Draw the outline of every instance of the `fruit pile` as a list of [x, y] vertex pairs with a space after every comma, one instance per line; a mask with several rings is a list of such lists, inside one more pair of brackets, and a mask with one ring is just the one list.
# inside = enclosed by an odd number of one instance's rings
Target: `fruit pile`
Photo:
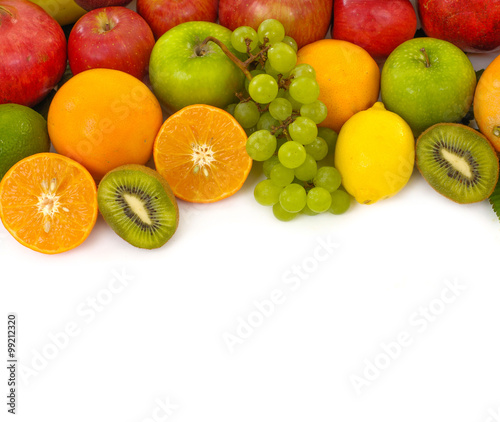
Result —
[[246, 144], [247, 153], [253, 160], [262, 162], [266, 179], [258, 183], [254, 191], [255, 198], [261, 205], [272, 206], [274, 216], [281, 221], [291, 221], [301, 212], [312, 215], [330, 211], [335, 214], [341, 214], [349, 208], [350, 197], [344, 190], [338, 190], [341, 184], [341, 175], [335, 167], [326, 164], [333, 156], [337, 134], [330, 128], [324, 127], [319, 131], [318, 126], [327, 118], [327, 106], [318, 99], [320, 92], [315, 69], [307, 63], [297, 64], [297, 44], [293, 38], [286, 35], [284, 26], [277, 19], [265, 19], [256, 30], [248, 26], [237, 27], [231, 34], [231, 43], [234, 49], [247, 55], [245, 62], [237, 62], [246, 75], [245, 93], [239, 94], [240, 102], [230, 104], [227, 108], [249, 135]]
[[[499, 2], [484, 0], [459, 1], [419, 0], [414, 8], [410, 0], [360, 2], [356, 0], [314, 0], [298, 2], [291, 0], [206, 0], [173, 5], [167, 0], [138, 0], [135, 12], [124, 0], [60, 0], [65, 7], [55, 8], [46, 0], [0, 0], [0, 38], [9, 41], [0, 43], [0, 217], [4, 226], [21, 244], [47, 255], [67, 251], [81, 244], [90, 235], [99, 214], [118, 235], [133, 246], [151, 249], [163, 246], [176, 232], [179, 219], [178, 200], [208, 203], [230, 197], [242, 188], [255, 161], [262, 163], [262, 177], [254, 188], [255, 199], [260, 205], [270, 206], [277, 220], [290, 221], [301, 215], [343, 214], [354, 201], [369, 205], [393, 196], [407, 185], [415, 167], [433, 189], [459, 204], [489, 200], [500, 218], [499, 160], [500, 142], [500, 55], [483, 72], [475, 72], [467, 53], [500, 51], [500, 35], [495, 26], [500, 16]], [[416, 31], [418, 12], [423, 30]], [[333, 12], [331, 37], [326, 38]]]

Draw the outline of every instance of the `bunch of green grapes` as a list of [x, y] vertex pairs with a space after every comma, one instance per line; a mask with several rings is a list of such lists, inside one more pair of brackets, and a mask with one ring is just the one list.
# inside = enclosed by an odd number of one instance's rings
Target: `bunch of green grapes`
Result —
[[245, 25], [232, 31], [231, 44], [237, 51], [249, 54], [245, 63], [247, 78], [244, 93], [238, 93], [239, 102], [228, 106], [227, 110], [233, 115], [248, 134], [246, 149], [252, 160], [263, 162], [263, 171], [267, 178], [256, 185], [254, 192], [256, 201], [260, 204], [272, 207], [275, 217], [282, 221], [290, 221], [299, 214], [315, 215], [326, 212], [342, 215], [349, 207], [352, 198], [341, 188], [341, 175], [333, 165], [333, 156], [337, 135], [332, 129], [317, 127], [327, 117], [327, 107], [318, 99], [320, 90], [313, 67], [307, 64], [297, 64], [297, 45], [293, 38], [286, 36], [284, 27], [278, 20], [269, 19], [262, 22], [257, 31]]

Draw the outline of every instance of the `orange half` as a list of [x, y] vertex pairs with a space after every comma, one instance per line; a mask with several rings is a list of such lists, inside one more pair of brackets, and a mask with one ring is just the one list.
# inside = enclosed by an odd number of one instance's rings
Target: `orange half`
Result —
[[157, 134], [154, 145], [154, 160], [156, 169], [167, 181], [176, 197], [190, 202], [205, 203], [214, 202], [230, 196], [237, 192], [243, 185], [251, 169], [252, 160], [246, 151], [247, 134], [233, 116], [224, 110], [212, 106], [201, 104], [186, 106], [167, 118]]
[[96, 222], [98, 210], [96, 185], [91, 175], [82, 165], [71, 159], [56, 153], [40, 153], [28, 157], [15, 164], [5, 175], [0, 184], [0, 217], [5, 227], [18, 242], [31, 249], [45, 254], [55, 254], [70, 250], [79, 245], [87, 238]]

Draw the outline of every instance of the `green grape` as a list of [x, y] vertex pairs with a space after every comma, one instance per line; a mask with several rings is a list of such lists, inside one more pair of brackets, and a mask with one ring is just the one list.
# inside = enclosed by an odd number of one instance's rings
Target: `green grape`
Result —
[[273, 127], [275, 127], [279, 126], [279, 121], [273, 118], [269, 111], [265, 112], [261, 115], [257, 124], [257, 128], [260, 130], [264, 129], [269, 131], [273, 130]]
[[294, 78], [303, 77], [308, 77], [313, 79], [316, 80], [316, 73], [314, 69], [311, 65], [304, 63], [300, 63], [302, 64], [298, 64], [290, 73], [290, 76], [293, 76]]
[[340, 173], [336, 168], [329, 166], [325, 166], [319, 168], [313, 182], [315, 186], [324, 188], [329, 192], [333, 192], [339, 188], [341, 184], [341, 177]]
[[327, 108], [325, 104], [319, 100], [317, 100], [309, 104], [305, 104], [301, 106], [300, 111], [301, 116], [307, 117], [314, 121], [316, 124], [320, 124], [327, 116]]
[[[255, 70], [251, 70], [250, 73], [252, 76], [252, 81], [254, 77], [260, 74], [264, 74], [266, 73], [264, 70], [260, 69], [253, 69]], [[245, 83], [244, 81], [245, 89], [248, 93], [249, 90], [249, 87], [250, 81], [248, 78], [245, 78]]]
[[254, 189], [254, 196], [256, 200], [260, 205], [267, 206], [271, 206], [279, 202], [280, 194], [283, 188], [275, 184], [269, 179], [265, 179], [257, 184]]
[[289, 90], [286, 90], [284, 98], [287, 99], [292, 105], [292, 109], [295, 111], [299, 111], [302, 105], [302, 104], [298, 102], [293, 98], [291, 96]]
[[305, 146], [306, 152], [312, 156], [316, 161], [320, 161], [326, 157], [328, 153], [328, 146], [325, 140], [320, 137], [316, 137], [314, 141], [306, 145]]
[[310, 155], [306, 153], [306, 157], [304, 161], [301, 165], [294, 169], [295, 177], [300, 180], [305, 182], [308, 181], [313, 180], [318, 170], [316, 160]]
[[301, 186], [305, 187], [305, 182], [301, 180], [299, 180], [296, 176], [293, 181], [293, 183], [297, 184]]
[[278, 156], [280, 161], [285, 167], [290, 168], [295, 168], [300, 166], [305, 160], [307, 155], [305, 149], [303, 145], [295, 141], [287, 141], [278, 149]]
[[259, 42], [257, 47], [251, 51], [251, 54], [255, 56], [257, 56], [261, 50], [260, 46], [260, 42]]
[[232, 32], [231, 37], [231, 43], [234, 49], [239, 52], [243, 53], [247, 53], [248, 51], [246, 40], [247, 39], [251, 40], [249, 46], [251, 51], [258, 47], [258, 38], [257, 33], [252, 27], [246, 26], [242, 26], [237, 28]]
[[278, 92], [278, 85], [275, 79], [271, 75], [265, 74], [260, 74], [253, 77], [249, 84], [248, 92], [253, 100], [258, 103], [265, 104], [270, 102], [275, 99]]
[[318, 168], [324, 167], [327, 166], [334, 167], [335, 163], [333, 162], [335, 161], [334, 156], [333, 154], [328, 153], [325, 158], [324, 158], [318, 162]]
[[273, 68], [269, 60], [266, 60], [264, 67], [265, 72], [269, 75], [273, 77], [277, 82], [278, 80], [278, 78], [281, 73], [277, 70]]
[[270, 173], [270, 178], [276, 185], [281, 186], [285, 186], [291, 184], [294, 179], [295, 175], [293, 169], [288, 168], [284, 166], [280, 163], [277, 163], [272, 169]]
[[282, 42], [291, 46], [294, 50], [296, 53], [298, 50], [298, 46], [296, 40], [291, 37], [287, 35], [283, 38]]
[[332, 201], [332, 197], [329, 191], [321, 187], [314, 187], [308, 191], [307, 196], [307, 206], [314, 212], [318, 213], [322, 213], [328, 211], [331, 205]]
[[263, 162], [263, 171], [264, 175], [268, 178], [270, 178], [270, 173], [272, 169], [275, 165], [279, 163], [279, 159], [277, 155], [273, 155], [268, 159]]
[[285, 222], [293, 220], [298, 214], [299, 213], [292, 213], [287, 211], [283, 209], [279, 202], [273, 205], [273, 213], [276, 218], [281, 221]]
[[306, 205], [301, 211], [301, 213], [306, 215], [313, 216], [319, 214], [316, 212], [312, 211], [306, 203]]
[[273, 117], [278, 120], [283, 121], [290, 117], [292, 113], [292, 105], [287, 99], [283, 98], [275, 98], [269, 105], [269, 111], [272, 116]]
[[291, 46], [287, 44], [282, 42], [274, 43], [267, 52], [268, 56], [268, 60], [272, 68], [282, 74], [285, 74], [291, 71], [295, 66], [297, 60], [297, 56], [295, 50]]
[[316, 123], [307, 117], [298, 116], [288, 127], [288, 131], [292, 140], [300, 143], [306, 145], [314, 141], [318, 134], [318, 129]]
[[225, 111], [226, 111], [232, 115], [234, 116], [234, 111], [237, 104], [238, 103], [233, 103], [226, 106]]
[[288, 139], [284, 136], [277, 136], [277, 149], [279, 152], [279, 148], [287, 142], [288, 142]]
[[330, 207], [329, 212], [333, 214], [338, 215], [345, 213], [349, 209], [351, 201], [351, 196], [347, 193], [339, 189], [331, 193], [332, 202]]
[[277, 96], [277, 98], [285, 98], [286, 96], [287, 90], [286, 90], [283, 88], [279, 88]]
[[318, 128], [318, 136], [324, 139], [328, 146], [328, 153], [333, 154], [335, 150], [336, 143], [338, 135], [336, 132], [329, 128], [325, 127], [322, 127]]
[[284, 27], [281, 22], [275, 19], [265, 19], [259, 26], [257, 32], [260, 43], [264, 44], [267, 37], [267, 44], [273, 44], [282, 41], [285, 36], [285, 31]]
[[241, 102], [237, 104], [234, 110], [234, 117], [240, 124], [244, 128], [250, 128], [256, 125], [260, 117], [260, 112], [255, 102], [251, 101], [247, 101], [245, 102]]
[[244, 128], [244, 130], [248, 138], [251, 134], [252, 134], [257, 131], [257, 125], [253, 126], [249, 128]]
[[298, 213], [305, 207], [307, 200], [306, 201], [307, 196], [305, 188], [303, 186], [293, 183], [283, 188], [280, 194], [279, 198], [279, 202], [282, 207], [286, 211], [293, 213]]
[[302, 104], [309, 104], [317, 100], [319, 95], [320, 91], [319, 85], [316, 80], [306, 77], [300, 77], [292, 79], [289, 88], [290, 96], [298, 102]]
[[264, 161], [270, 158], [274, 153], [276, 149], [277, 143], [276, 137], [267, 130], [257, 130], [248, 137], [246, 144], [246, 149], [248, 154], [253, 160], [258, 161]]

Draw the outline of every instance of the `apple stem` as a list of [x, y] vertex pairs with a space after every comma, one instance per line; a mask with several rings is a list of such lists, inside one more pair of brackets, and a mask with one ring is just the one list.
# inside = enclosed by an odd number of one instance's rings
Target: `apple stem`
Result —
[[228, 49], [226, 45], [216, 38], [209, 35], [200, 45], [200, 50], [203, 54], [203, 48], [209, 41], [213, 42], [219, 46], [222, 50], [244, 73], [248, 80], [252, 80], [252, 76], [250, 72], [247, 67], [248, 64], [245, 62], [243, 62]]
[[9, 9], [5, 7], [0, 5], [0, 13], [4, 13], [9, 15], [10, 17], [14, 17], [14, 15]]
[[100, 34], [108, 32], [114, 28], [115, 24], [115, 22], [111, 19], [107, 15], [106, 11], [101, 11], [97, 16], [97, 17], [99, 24], [98, 31]]
[[422, 47], [420, 50], [423, 54], [425, 59], [425, 64], [427, 68], [431, 66], [428, 55], [425, 49], [425, 48]]

